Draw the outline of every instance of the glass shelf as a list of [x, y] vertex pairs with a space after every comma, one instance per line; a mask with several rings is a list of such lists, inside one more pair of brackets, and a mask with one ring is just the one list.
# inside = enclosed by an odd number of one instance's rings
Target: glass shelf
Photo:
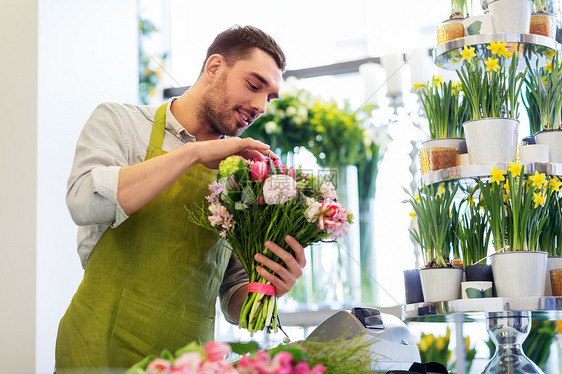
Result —
[[[539, 66], [546, 66], [546, 56], [560, 48], [560, 44], [551, 38], [540, 35], [530, 34], [502, 33], [493, 33], [495, 34], [476, 35], [468, 36], [452, 40], [437, 46], [433, 51], [434, 63], [439, 67], [450, 70], [455, 70], [460, 67], [462, 58], [461, 51], [466, 46], [474, 47], [477, 59], [485, 59], [491, 56], [491, 51], [485, 48], [493, 41], [497, 42], [498, 40], [506, 44], [508, 51], [519, 51], [519, 54], [529, 57], [532, 67], [539, 58]], [[522, 71], [526, 66], [524, 58], [519, 59], [519, 67]]]
[[[507, 170], [509, 167], [509, 163], [493, 163], [495, 164], [473, 165], [459, 166], [430, 172], [422, 175], [421, 180], [422, 184], [426, 185], [454, 180], [475, 178], [482, 177], [490, 177], [490, 172], [495, 166], [500, 170]], [[524, 163], [523, 165], [526, 174], [532, 174], [536, 171], [549, 175], [558, 176], [562, 176], [562, 164], [556, 163]]]
[[463, 322], [483, 322], [486, 318], [486, 313], [501, 312], [512, 312], [531, 311], [533, 320], [557, 320], [562, 319], [562, 297], [493, 297], [495, 298], [463, 299], [433, 303], [424, 303], [410, 304], [403, 306], [402, 313], [402, 319], [405, 321], [428, 322], [456, 322], [461, 315]]

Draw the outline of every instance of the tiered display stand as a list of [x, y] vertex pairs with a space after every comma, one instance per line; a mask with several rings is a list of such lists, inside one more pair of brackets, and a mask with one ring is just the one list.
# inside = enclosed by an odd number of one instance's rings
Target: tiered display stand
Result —
[[[429, 322], [455, 322], [457, 327], [457, 346], [464, 347], [462, 327], [465, 322], [485, 322], [487, 330], [496, 347], [496, 352], [482, 373], [543, 373], [530, 359], [525, 356], [521, 346], [530, 329], [532, 319], [541, 320], [549, 320], [562, 319], [562, 297], [527, 297], [525, 298], [495, 298], [456, 300], [436, 303], [407, 304], [403, 309], [403, 317], [404, 321]], [[447, 42], [436, 47], [433, 54], [435, 64], [440, 67], [453, 70], [460, 66], [462, 57], [461, 52], [466, 45], [474, 48], [478, 58], [486, 58], [491, 56], [491, 51], [486, 48], [492, 41], [506, 43], [507, 50], [529, 58], [532, 66], [539, 60], [539, 66], [544, 66], [547, 58], [559, 48], [559, 44], [553, 39], [539, 35], [503, 33], [463, 37]], [[469, 184], [479, 177], [487, 177], [494, 166], [506, 170], [509, 164], [495, 164], [493, 165], [473, 165], [449, 168], [428, 173], [422, 176], [422, 184], [431, 184], [455, 180]], [[562, 164], [546, 163], [524, 164], [526, 173], [538, 172], [558, 176], [562, 175]], [[466, 373], [464, 349], [457, 349], [457, 373]], [[525, 69], [525, 58], [519, 58], [520, 69]]]

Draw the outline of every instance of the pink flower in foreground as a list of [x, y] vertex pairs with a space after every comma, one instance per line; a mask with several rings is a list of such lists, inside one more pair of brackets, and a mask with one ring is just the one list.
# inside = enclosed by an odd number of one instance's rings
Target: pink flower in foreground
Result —
[[213, 361], [218, 361], [223, 360], [226, 356], [230, 354], [232, 350], [231, 349], [230, 345], [218, 342], [213, 342], [206, 343], [204, 347], [205, 354], [208, 360]]
[[269, 169], [268, 164], [266, 161], [256, 161], [251, 168], [250, 173], [252, 180], [257, 181], [261, 181], [265, 180], [268, 174]]
[[305, 361], [301, 361], [294, 367], [293, 374], [309, 374], [310, 370], [308, 363]]
[[291, 354], [289, 352], [281, 351], [274, 356], [272, 361], [276, 364], [281, 367], [292, 367], [293, 362], [293, 358]]
[[188, 352], [183, 354], [174, 361], [174, 368], [171, 373], [178, 374], [180, 373], [185, 374], [192, 373], [196, 373], [200, 366], [202, 362], [201, 354], [198, 352]]
[[310, 374], [322, 374], [324, 373], [326, 369], [324, 365], [318, 364], [311, 369]]
[[297, 183], [292, 177], [282, 174], [274, 174], [265, 180], [263, 188], [263, 194], [265, 203], [270, 205], [277, 204], [284, 204], [297, 194]]
[[171, 373], [172, 368], [172, 364], [167, 360], [160, 358], [156, 358], [149, 363], [146, 369], [147, 374], [167, 374]]
[[296, 172], [294, 168], [295, 167], [291, 167], [287, 170], [287, 174], [291, 176], [292, 178], [296, 180]]

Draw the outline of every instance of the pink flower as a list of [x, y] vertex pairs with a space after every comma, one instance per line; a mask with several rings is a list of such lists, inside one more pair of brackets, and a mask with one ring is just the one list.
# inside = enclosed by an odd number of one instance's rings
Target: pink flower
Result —
[[310, 369], [308, 363], [305, 361], [301, 361], [294, 367], [293, 374], [309, 374]]
[[324, 373], [326, 369], [324, 365], [318, 364], [311, 369], [310, 374], [322, 374]]
[[291, 167], [287, 170], [287, 174], [291, 176], [292, 178], [296, 180], [296, 172], [294, 168], [295, 167]]
[[223, 205], [218, 203], [216, 204], [211, 204], [208, 209], [212, 214], [207, 218], [213, 227], [217, 226], [221, 226], [223, 230], [219, 234], [221, 237], [226, 238], [226, 234], [234, 228], [234, 224], [232, 221], [233, 217]]
[[213, 204], [218, 203], [218, 197], [222, 191], [222, 186], [216, 181], [215, 181], [209, 185], [209, 189], [211, 193], [211, 194], [205, 197], [209, 203]]
[[172, 364], [167, 360], [160, 358], [156, 358], [149, 363], [146, 369], [147, 374], [167, 374], [171, 373], [172, 368]]
[[202, 362], [201, 353], [194, 351], [196, 352], [188, 352], [183, 354], [174, 361], [174, 368], [172, 371], [174, 374], [179, 373], [185, 374], [192, 373], [196, 373]]
[[205, 353], [208, 360], [213, 361], [219, 361], [225, 358], [229, 354], [231, 353], [231, 349], [230, 345], [218, 342], [208, 342], [204, 347]]
[[268, 163], [265, 161], [256, 161], [251, 168], [250, 173], [252, 180], [257, 181], [264, 181], [267, 176], [269, 170]]
[[278, 353], [273, 357], [273, 362], [279, 366], [282, 367], [292, 367], [293, 360], [292, 355], [288, 352], [282, 351]]
[[320, 214], [318, 220], [318, 224], [320, 229], [324, 229], [325, 225], [332, 226], [337, 224], [336, 219], [341, 210], [341, 206], [337, 203], [331, 203], [327, 200], [324, 200], [320, 208]]
[[297, 185], [295, 180], [290, 176], [282, 174], [274, 174], [265, 180], [263, 188], [263, 194], [265, 202], [270, 205], [277, 204], [284, 204], [297, 194]]

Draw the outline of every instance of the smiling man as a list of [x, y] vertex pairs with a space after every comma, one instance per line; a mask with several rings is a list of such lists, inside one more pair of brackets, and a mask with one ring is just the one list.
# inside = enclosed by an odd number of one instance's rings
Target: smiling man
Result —
[[[278, 97], [285, 61], [283, 52], [272, 38], [257, 28], [237, 26], [220, 33], [209, 48], [199, 79], [185, 94], [158, 107], [104, 103], [97, 107], [87, 122], [78, 141], [74, 163], [68, 183], [67, 202], [71, 215], [78, 226], [78, 252], [85, 271], [83, 280], [59, 326], [56, 349], [56, 372], [86, 368], [127, 368], [148, 355], [157, 354], [164, 348], [174, 350], [192, 341], [205, 342], [213, 339], [214, 330], [215, 300], [220, 295], [223, 313], [230, 322], [237, 322], [247, 290], [248, 279], [240, 263], [218, 240], [217, 236], [189, 222], [185, 210], [202, 204], [221, 160], [233, 154], [249, 158], [275, 157], [267, 145], [249, 138], [241, 139], [237, 137], [263, 113], [269, 101]], [[275, 287], [278, 296], [287, 293], [302, 274], [305, 260], [302, 246], [288, 235], [286, 240], [294, 252], [293, 256], [274, 243], [266, 241], [265, 246], [284, 260], [286, 265], [274, 274], [265, 269], [276, 265], [269, 259], [256, 259], [261, 263], [260, 274]]]

